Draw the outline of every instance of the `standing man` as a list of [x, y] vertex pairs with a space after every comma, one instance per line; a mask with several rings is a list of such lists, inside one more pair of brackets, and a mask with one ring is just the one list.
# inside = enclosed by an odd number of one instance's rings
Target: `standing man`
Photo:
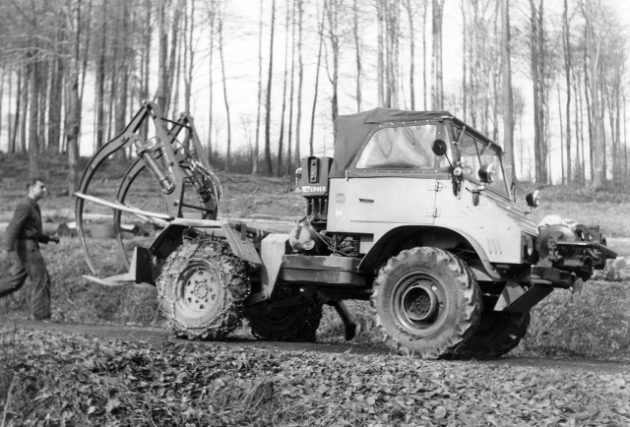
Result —
[[42, 231], [41, 211], [37, 202], [47, 196], [47, 188], [42, 178], [35, 178], [27, 186], [28, 194], [26, 199], [18, 203], [12, 219], [7, 229], [5, 244], [10, 264], [9, 272], [0, 281], [0, 298], [22, 288], [27, 276], [32, 280], [33, 287], [31, 297], [31, 315], [38, 320], [46, 320], [51, 318], [50, 301], [50, 277], [43, 258], [39, 250], [39, 243], [59, 242], [59, 238], [46, 235]]

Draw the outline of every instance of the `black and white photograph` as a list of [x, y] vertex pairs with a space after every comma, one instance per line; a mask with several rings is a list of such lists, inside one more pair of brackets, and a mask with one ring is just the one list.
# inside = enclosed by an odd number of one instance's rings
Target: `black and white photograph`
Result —
[[630, 162], [628, 144], [630, 81], [630, 3], [625, 0], [0, 0], [0, 427], [166, 426], [407, 427], [442, 426], [630, 426]]

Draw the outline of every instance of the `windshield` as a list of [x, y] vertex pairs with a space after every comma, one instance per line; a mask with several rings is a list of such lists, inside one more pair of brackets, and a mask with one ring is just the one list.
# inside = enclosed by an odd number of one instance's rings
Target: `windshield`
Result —
[[490, 165], [494, 173], [494, 182], [490, 184], [485, 184], [488, 189], [504, 197], [510, 199], [510, 195], [503, 168], [501, 156], [498, 148], [486, 141], [480, 140], [465, 132], [460, 132], [456, 145], [460, 156], [459, 160], [463, 169], [465, 177], [474, 181], [480, 182], [478, 171], [482, 165]]

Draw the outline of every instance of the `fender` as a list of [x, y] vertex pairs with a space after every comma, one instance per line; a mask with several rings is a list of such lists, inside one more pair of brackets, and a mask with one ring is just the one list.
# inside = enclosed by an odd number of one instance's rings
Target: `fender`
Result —
[[491, 263], [484, 249], [477, 241], [464, 231], [432, 226], [399, 226], [389, 231], [377, 241], [363, 258], [358, 267], [359, 271], [366, 272], [373, 271], [378, 268], [396, 251], [407, 248], [406, 243], [410, 241], [410, 236], [416, 237], [420, 243], [416, 245], [441, 247], [445, 249], [451, 248], [461, 242], [467, 243], [476, 253], [481, 263], [481, 266], [470, 266], [479, 281], [497, 281], [502, 278]]
[[241, 239], [240, 232], [236, 231], [232, 225], [222, 222], [220, 228], [214, 227], [202, 228], [203, 231], [183, 225], [175, 224], [167, 226], [156, 238], [152, 243], [149, 249], [151, 253], [161, 259], [165, 259], [171, 253], [183, 242], [183, 234], [185, 233], [192, 237], [202, 234], [214, 237], [226, 239], [233, 253], [242, 260], [258, 265], [263, 264], [253, 244], [248, 240]]

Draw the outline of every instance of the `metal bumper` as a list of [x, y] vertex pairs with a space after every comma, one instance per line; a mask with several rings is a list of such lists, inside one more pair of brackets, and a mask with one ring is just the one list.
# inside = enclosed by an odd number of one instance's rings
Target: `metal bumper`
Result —
[[531, 270], [531, 283], [534, 285], [540, 285], [549, 286], [553, 288], [562, 288], [566, 289], [571, 287], [574, 285], [576, 278], [575, 274], [562, 270], [551, 267], [543, 266], [533, 266]]

